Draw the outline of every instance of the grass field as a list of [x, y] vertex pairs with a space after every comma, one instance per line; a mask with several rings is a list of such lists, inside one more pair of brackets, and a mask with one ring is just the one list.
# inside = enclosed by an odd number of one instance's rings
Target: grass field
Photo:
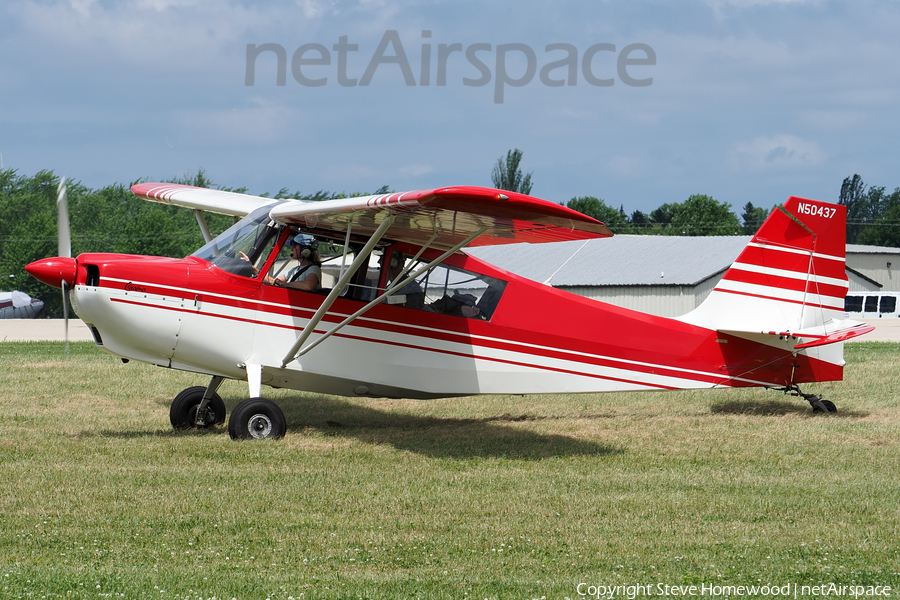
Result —
[[[812, 414], [806, 401], [763, 390], [561, 396], [463, 398], [432, 401], [348, 399], [277, 390], [267, 394], [283, 406], [289, 424], [286, 438], [277, 442], [232, 442], [225, 431], [174, 433], [168, 425], [168, 402], [183, 387], [207, 383], [200, 377], [134, 363], [124, 365], [86, 343], [73, 344], [68, 357], [61, 343], [2, 343], [0, 355], [0, 598], [286, 599], [291, 598], [582, 598], [595, 585], [648, 585], [657, 596], [661, 585], [829, 585], [893, 586], [888, 597], [900, 595], [900, 344], [848, 343], [845, 381], [805, 388], [836, 403], [837, 415]], [[220, 392], [230, 409], [245, 396], [245, 385], [227, 381]]]

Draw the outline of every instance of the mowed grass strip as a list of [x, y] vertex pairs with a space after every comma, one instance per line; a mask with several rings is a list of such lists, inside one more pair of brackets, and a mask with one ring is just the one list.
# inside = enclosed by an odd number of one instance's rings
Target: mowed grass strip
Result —
[[[807, 387], [838, 405], [837, 415], [812, 414], [806, 401], [765, 390], [462, 398], [431, 401], [351, 399], [265, 389], [284, 408], [289, 424], [287, 438], [274, 443], [232, 442], [223, 428], [207, 432], [172, 432], [168, 422], [168, 402], [183, 387], [206, 384], [202, 377], [135, 363], [123, 364], [89, 344], [36, 343], [2, 343], [0, 357], [0, 598], [578, 598], [579, 582], [607, 585], [859, 584], [900, 587], [900, 482], [899, 344], [848, 343], [845, 381]], [[220, 392], [230, 409], [246, 395], [246, 384], [227, 381]]]

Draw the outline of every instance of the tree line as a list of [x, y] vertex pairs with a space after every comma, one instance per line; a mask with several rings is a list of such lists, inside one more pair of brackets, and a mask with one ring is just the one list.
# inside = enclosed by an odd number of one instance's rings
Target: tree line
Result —
[[[694, 194], [682, 203], [667, 203], [648, 213], [637, 210], [628, 215], [621, 204], [618, 209], [607, 204], [603, 199], [593, 196], [572, 197], [565, 206], [604, 222], [614, 234], [704, 236], [723, 235], [752, 235], [767, 217], [770, 211], [748, 202], [744, 207], [740, 219], [732, 212], [730, 204], [721, 202], [707, 195]], [[506, 156], [498, 158], [493, 168], [491, 178], [494, 188], [530, 194], [533, 173], [523, 174], [521, 167], [523, 152], [517, 148], [507, 152]]]
[[[628, 215], [621, 206], [618, 210], [608, 205], [601, 199], [593, 197], [576, 197], [567, 202], [568, 207], [603, 221], [616, 234], [707, 236], [716, 235], [754, 235], [771, 211], [748, 202], [743, 208], [739, 218], [731, 209], [731, 205], [700, 194], [691, 196], [681, 203], [664, 204], [647, 215], [637, 210]], [[847, 207], [847, 243], [892, 247], [900, 247], [900, 187], [889, 193], [884, 186], [866, 186], [859, 174], [844, 179], [837, 203]]]
[[[144, 201], [133, 195], [129, 185], [116, 183], [100, 189], [89, 189], [78, 181], [67, 184], [73, 256], [86, 252], [102, 252], [184, 257], [203, 245], [204, 240], [191, 211], [178, 207]], [[24, 265], [39, 259], [57, 255], [57, 188], [60, 178], [51, 171], [42, 171], [32, 176], [20, 175], [12, 168], [0, 172], [0, 291], [19, 290], [44, 300], [46, 316], [62, 316], [62, 296], [26, 274]], [[771, 211], [747, 202], [738, 218], [729, 205], [708, 195], [696, 194], [679, 203], [667, 203], [648, 213], [637, 210], [627, 214], [623, 206], [615, 208], [596, 196], [572, 197], [565, 205], [606, 223], [615, 234], [702, 236], [717, 235], [753, 235]], [[844, 180], [838, 201], [848, 209], [847, 242], [853, 243], [900, 247], [900, 187], [889, 194], [884, 187], [867, 186], [857, 174]], [[497, 160], [492, 178], [495, 188], [530, 192], [532, 173], [521, 174], [521, 152], [517, 149]], [[372, 192], [337, 193], [322, 190], [308, 194], [282, 187], [272, 198], [294, 198], [314, 201], [391, 192], [387, 185]], [[242, 193], [247, 189], [216, 186], [202, 170], [167, 182], [178, 183]], [[213, 235], [219, 234], [234, 222], [230, 216], [208, 214], [207, 222]]]
[[[575, 197], [566, 202], [567, 207], [602, 221], [616, 234], [700, 236], [729, 235], [754, 235], [773, 209], [754, 206], [750, 201], [744, 205], [739, 219], [729, 205], [707, 195], [696, 194], [679, 203], [667, 203], [648, 213], [637, 210], [627, 215], [623, 204], [617, 209], [600, 198], [592, 196]], [[843, 180], [838, 203], [847, 207], [847, 243], [894, 247], [900, 247], [900, 187], [889, 194], [883, 186], [868, 187], [857, 173]], [[516, 148], [497, 160], [492, 173], [492, 181], [495, 188], [529, 194], [532, 186], [532, 173], [523, 176], [521, 169], [522, 151]]]

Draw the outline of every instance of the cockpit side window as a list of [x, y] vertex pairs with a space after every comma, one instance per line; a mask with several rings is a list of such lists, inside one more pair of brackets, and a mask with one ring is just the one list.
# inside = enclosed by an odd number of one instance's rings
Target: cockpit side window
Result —
[[445, 314], [485, 320], [490, 320], [506, 287], [506, 281], [451, 266], [442, 264], [429, 269], [421, 279], [420, 284], [425, 291], [425, 304], [428, 309]]
[[[403, 286], [387, 299], [386, 303], [454, 316], [490, 321], [508, 282], [499, 279], [442, 263], [429, 268], [421, 275]], [[420, 260], [411, 265], [412, 259], [393, 251], [382, 268], [387, 272], [383, 276], [390, 287], [390, 282], [404, 280], [408, 275], [421, 268], [428, 261]]]

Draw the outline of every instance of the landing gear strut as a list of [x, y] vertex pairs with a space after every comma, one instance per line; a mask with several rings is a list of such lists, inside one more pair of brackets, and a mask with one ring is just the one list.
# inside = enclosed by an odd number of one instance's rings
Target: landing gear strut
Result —
[[800, 389], [798, 385], [794, 384], [781, 389], [786, 394], [790, 393], [793, 396], [797, 396], [801, 397], [809, 402], [814, 412], [836, 413], [836, 409], [835, 404], [827, 400], [822, 400], [818, 395], [803, 393]]

